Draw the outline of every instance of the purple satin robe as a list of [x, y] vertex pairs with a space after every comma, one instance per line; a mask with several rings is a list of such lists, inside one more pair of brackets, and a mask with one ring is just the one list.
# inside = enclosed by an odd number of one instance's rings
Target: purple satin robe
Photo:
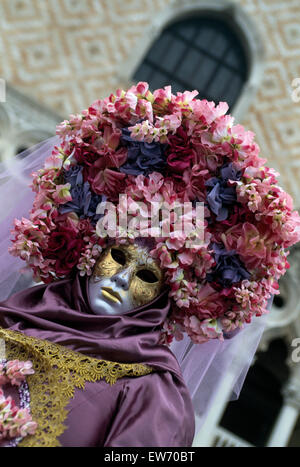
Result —
[[66, 423], [67, 429], [59, 439], [63, 446], [82, 446], [137, 447], [185, 447], [191, 445], [194, 433], [193, 413], [187, 392], [183, 387], [179, 388], [170, 372], [155, 373], [135, 378], [121, 378], [112, 387], [103, 381], [95, 383], [87, 383], [84, 391], [76, 389], [75, 396], [66, 408], [70, 410]]

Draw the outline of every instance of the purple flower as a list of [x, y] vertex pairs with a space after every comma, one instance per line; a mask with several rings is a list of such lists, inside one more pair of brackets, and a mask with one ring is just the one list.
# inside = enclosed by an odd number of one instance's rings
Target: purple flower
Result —
[[216, 219], [217, 221], [221, 221], [226, 220], [229, 214], [230, 207], [237, 203], [236, 190], [235, 186], [228, 186], [228, 180], [240, 180], [242, 172], [239, 170], [235, 169], [233, 164], [231, 163], [223, 165], [220, 171], [220, 177], [214, 177], [210, 179], [205, 182], [205, 186], [208, 188], [207, 199], [208, 204], [212, 212], [217, 216]]
[[145, 176], [154, 171], [162, 173], [166, 166], [166, 158], [164, 154], [167, 145], [156, 142], [149, 143], [135, 140], [130, 136], [131, 132], [127, 128], [123, 128], [121, 140], [128, 148], [128, 155], [126, 163], [119, 168], [121, 172], [131, 175], [136, 175], [143, 174]]
[[223, 165], [220, 171], [221, 173], [221, 178], [226, 181], [231, 180], [240, 180], [242, 173], [242, 171], [235, 168], [233, 163], [228, 163], [224, 165]]
[[224, 288], [228, 288], [233, 284], [237, 283], [245, 279], [250, 279], [251, 275], [246, 269], [239, 257], [234, 250], [227, 251], [223, 245], [213, 244], [214, 253], [216, 264], [212, 272], [207, 274], [206, 279], [209, 282], [216, 282], [221, 284]]
[[65, 183], [70, 183], [72, 187], [83, 184], [83, 176], [82, 171], [83, 173], [83, 167], [79, 165], [74, 165], [70, 167], [69, 168], [69, 169], [64, 171], [64, 179]]
[[96, 224], [99, 218], [100, 218], [104, 215], [96, 214], [96, 210], [99, 203], [106, 200], [105, 196], [98, 195], [92, 192], [88, 181], [84, 182], [83, 175], [83, 167], [77, 165], [69, 168], [69, 170], [64, 172], [65, 183], [70, 183], [71, 185], [70, 193], [72, 197], [72, 201], [70, 201], [65, 204], [60, 206], [60, 213], [63, 214], [70, 212], [75, 212], [81, 219], [89, 217], [92, 224]]

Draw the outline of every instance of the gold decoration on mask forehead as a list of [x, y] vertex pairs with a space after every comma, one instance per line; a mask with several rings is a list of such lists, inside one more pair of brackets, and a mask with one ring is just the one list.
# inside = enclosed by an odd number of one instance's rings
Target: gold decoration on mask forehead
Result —
[[133, 244], [122, 244], [108, 247], [99, 259], [96, 264], [93, 275], [96, 281], [105, 278], [110, 278], [118, 273], [124, 272], [129, 275], [129, 291], [132, 301], [135, 306], [140, 306], [153, 300], [161, 291], [163, 284], [163, 273], [156, 260], [151, 257], [147, 249]]
[[101, 256], [97, 262], [94, 269], [93, 274], [94, 277], [99, 278], [107, 277], [111, 277], [115, 274], [121, 270], [121, 268], [119, 264], [115, 261], [113, 259], [111, 255], [111, 249], [109, 248], [105, 250], [105, 251]]

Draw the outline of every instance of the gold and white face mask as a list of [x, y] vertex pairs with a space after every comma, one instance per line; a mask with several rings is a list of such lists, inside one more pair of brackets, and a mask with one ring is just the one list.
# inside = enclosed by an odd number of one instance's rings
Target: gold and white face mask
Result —
[[162, 290], [163, 284], [163, 273], [156, 260], [150, 256], [147, 248], [132, 244], [123, 244], [125, 245], [112, 246], [108, 247], [103, 253], [95, 265], [94, 271], [89, 281], [89, 296], [92, 309], [95, 314], [112, 315], [123, 314], [137, 307], [148, 303], [157, 297]]

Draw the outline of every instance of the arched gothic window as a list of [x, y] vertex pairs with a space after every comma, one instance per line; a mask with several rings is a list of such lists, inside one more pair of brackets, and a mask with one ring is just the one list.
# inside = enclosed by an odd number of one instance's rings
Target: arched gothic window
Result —
[[246, 54], [238, 35], [227, 22], [220, 18], [205, 16], [190, 18], [173, 23], [165, 29], [152, 45], [141, 64], [136, 70], [133, 77], [133, 81], [148, 81], [152, 90], [171, 84], [173, 92], [198, 89], [200, 98], [216, 101], [227, 101], [231, 109], [237, 100], [248, 77], [248, 66]]

